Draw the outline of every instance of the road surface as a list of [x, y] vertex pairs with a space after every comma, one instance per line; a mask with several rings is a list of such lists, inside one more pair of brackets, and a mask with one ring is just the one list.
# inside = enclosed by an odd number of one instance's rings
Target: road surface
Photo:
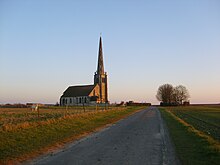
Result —
[[57, 153], [48, 155], [32, 161], [31, 164], [44, 165], [42, 164], [53, 165], [99, 165], [103, 164], [108, 165], [150, 165], [171, 165], [180, 164], [176, 156], [165, 125], [160, 115], [159, 110], [155, 107], [150, 107], [134, 114], [129, 117], [122, 120], [110, 126], [99, 132], [93, 134], [76, 142], [75, 142], [65, 149]]

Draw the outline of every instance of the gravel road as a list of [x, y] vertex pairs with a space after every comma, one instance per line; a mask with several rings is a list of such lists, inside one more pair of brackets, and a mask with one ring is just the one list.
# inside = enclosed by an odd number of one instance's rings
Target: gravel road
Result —
[[171, 142], [169, 136], [166, 126], [161, 118], [159, 110], [155, 107], [150, 107], [134, 114], [129, 117], [122, 120], [100, 131], [78, 141], [71, 144], [65, 149], [56, 153], [45, 156], [38, 159], [33, 160], [30, 164], [34, 164], [41, 165], [45, 164], [50, 165], [98, 165], [104, 164], [107, 165], [150, 165], [171, 165], [180, 164], [176, 156]]

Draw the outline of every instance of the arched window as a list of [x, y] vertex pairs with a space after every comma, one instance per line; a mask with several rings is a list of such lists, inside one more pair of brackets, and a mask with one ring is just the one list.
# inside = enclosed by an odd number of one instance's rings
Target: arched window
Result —
[[80, 96], [79, 101], [80, 104], [82, 102], [82, 98]]
[[70, 105], [72, 102], [72, 98], [70, 98]]

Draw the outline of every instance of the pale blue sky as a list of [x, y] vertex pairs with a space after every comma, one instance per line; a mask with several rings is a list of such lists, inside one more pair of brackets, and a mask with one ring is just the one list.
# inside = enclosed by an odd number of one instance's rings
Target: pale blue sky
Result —
[[111, 102], [127, 101], [131, 100], [158, 103], [155, 97], [158, 87], [165, 83], [170, 83], [175, 86], [181, 84], [187, 87], [190, 93], [192, 103], [220, 103], [220, 0], [214, 0], [113, 0], [109, 1], [97, 0], [12, 0], [0, 0], [0, 103], [22, 103], [31, 102], [54, 103], [58, 101], [63, 92], [69, 85], [88, 84], [93, 84], [93, 75], [97, 67], [98, 44], [100, 33], [102, 33], [105, 69], [109, 78], [109, 97]]

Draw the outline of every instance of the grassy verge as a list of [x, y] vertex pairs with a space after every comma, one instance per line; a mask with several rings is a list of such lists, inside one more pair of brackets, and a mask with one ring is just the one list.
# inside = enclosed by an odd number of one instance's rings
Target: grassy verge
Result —
[[106, 125], [107, 124], [115, 122], [122, 118], [135, 112], [144, 107], [129, 107], [122, 110], [115, 110], [99, 112], [87, 113], [67, 116], [62, 118], [56, 119], [53, 121], [49, 120], [49, 122], [45, 124], [31, 127], [24, 128], [8, 131], [0, 130], [0, 164], [6, 164], [17, 161], [22, 161], [26, 159], [47, 151], [55, 146], [63, 145], [63, 143], [71, 141], [76, 139]]
[[215, 164], [219, 164], [220, 160], [220, 157], [219, 146], [212, 143], [208, 140], [206, 134], [204, 137], [201, 131], [199, 136], [199, 131], [194, 129], [195, 128], [188, 124], [184, 121], [170, 113], [164, 108], [160, 108], [161, 113], [163, 118], [164, 118], [169, 129], [170, 135], [174, 143], [176, 150], [178, 156], [182, 164], [193, 165], [203, 165], [210, 164], [214, 165]]

